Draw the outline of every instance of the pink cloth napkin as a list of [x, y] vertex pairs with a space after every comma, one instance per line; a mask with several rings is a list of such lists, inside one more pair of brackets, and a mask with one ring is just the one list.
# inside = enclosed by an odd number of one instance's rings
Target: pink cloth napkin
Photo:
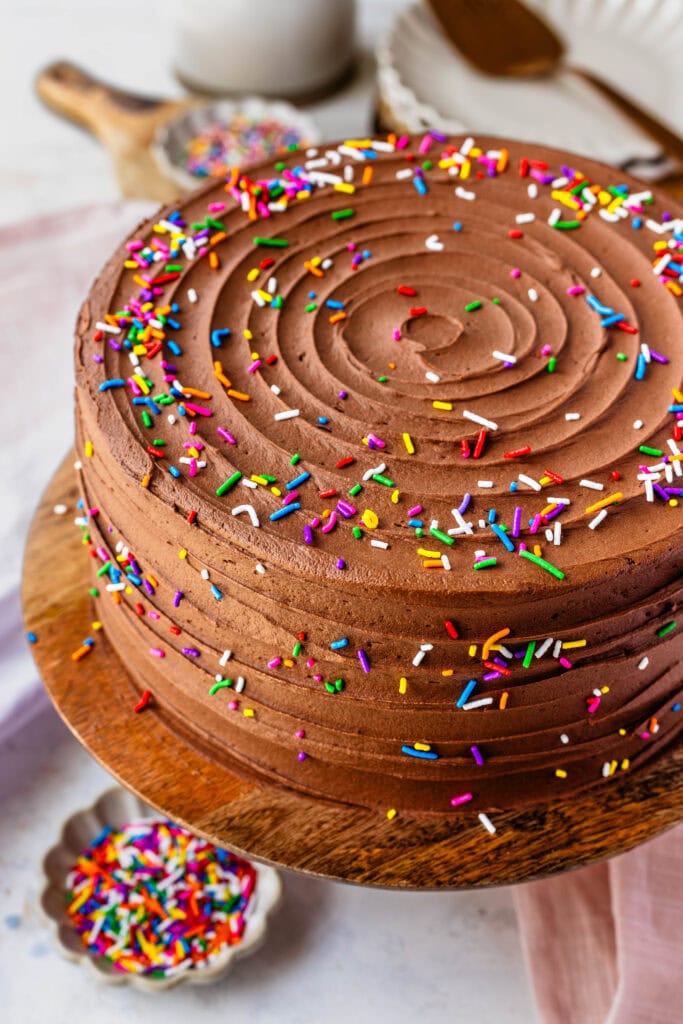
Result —
[[683, 1012], [683, 826], [679, 826], [630, 852], [579, 870], [517, 887], [514, 896], [526, 961], [541, 1024], [682, 1024]]

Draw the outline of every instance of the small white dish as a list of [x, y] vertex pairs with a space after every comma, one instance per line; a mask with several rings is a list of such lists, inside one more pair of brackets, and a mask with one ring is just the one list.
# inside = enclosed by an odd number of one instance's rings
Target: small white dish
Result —
[[[378, 51], [378, 82], [381, 105], [404, 131], [419, 132], [432, 128], [451, 134], [472, 132], [526, 140], [585, 154], [650, 178], [657, 178], [673, 168], [671, 162], [663, 159], [659, 147], [596, 91], [569, 70], [538, 79], [497, 78], [477, 72], [455, 51], [438, 26], [425, 0], [402, 9]], [[677, 99], [683, 88], [683, 17], [679, 0], [531, 0], [527, 0], [559, 33], [567, 46], [567, 63], [592, 69], [683, 135], [683, 111]]]
[[[196, 106], [161, 127], [152, 145], [156, 159], [163, 172], [184, 190], [193, 190], [209, 179], [194, 175], [185, 168], [187, 144], [200, 133], [217, 124], [228, 127], [237, 116], [254, 123], [273, 122], [296, 131], [301, 140], [299, 148], [304, 149], [319, 142], [320, 136], [318, 128], [312, 119], [285, 101], [272, 101], [253, 96], [237, 100], [221, 100]], [[267, 154], [257, 162], [271, 158]]]
[[256, 885], [245, 914], [246, 926], [240, 943], [228, 947], [204, 966], [191, 968], [170, 977], [148, 976], [117, 970], [111, 962], [87, 949], [67, 912], [66, 879], [78, 856], [101, 832], [108, 825], [116, 829], [131, 821], [165, 819], [128, 790], [115, 787], [104, 792], [91, 807], [75, 813], [64, 823], [58, 843], [49, 850], [43, 861], [43, 887], [40, 898], [40, 904], [51, 928], [58, 950], [67, 958], [81, 963], [102, 981], [111, 984], [129, 984], [138, 989], [150, 992], [164, 991], [179, 984], [205, 984], [213, 982], [224, 976], [237, 959], [255, 951], [265, 938], [268, 915], [277, 905], [281, 896], [281, 881], [278, 872], [271, 867], [251, 862], [257, 873]]

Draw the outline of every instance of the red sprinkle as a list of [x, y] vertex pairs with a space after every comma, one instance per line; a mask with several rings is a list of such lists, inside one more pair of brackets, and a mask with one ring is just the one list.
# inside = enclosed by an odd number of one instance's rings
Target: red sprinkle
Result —
[[564, 478], [558, 474], [545, 468], [544, 475], [548, 476], [552, 480], [556, 483], [560, 484], [564, 483]]
[[611, 476], [613, 480], [617, 481], [621, 479], [621, 473], [615, 470], [611, 472]]
[[142, 694], [138, 702], [133, 707], [134, 712], [138, 713], [145, 709], [149, 705], [152, 695], [150, 690], [146, 689]]
[[525, 447], [508, 452], [504, 453], [504, 458], [514, 458], [524, 456], [530, 454], [532, 450], [530, 446], [523, 446]]
[[458, 639], [459, 634], [457, 629], [451, 620], [445, 620], [444, 625], [446, 630], [450, 637], [454, 639]]
[[187, 516], [187, 523], [192, 524], [197, 520], [197, 510], [191, 510]]
[[355, 462], [355, 458], [351, 456], [343, 458], [336, 463], [336, 468], [340, 469], [349, 466]]
[[417, 290], [410, 286], [401, 285], [397, 289], [398, 293], [403, 295], [410, 296], [417, 296]]
[[338, 493], [335, 488], [332, 488], [319, 493], [319, 497], [322, 499], [329, 498], [334, 496]]
[[425, 315], [427, 312], [427, 307], [414, 307], [410, 308], [409, 312], [411, 316], [416, 317]]
[[487, 432], [485, 428], [482, 428], [479, 433], [477, 439], [473, 454], [473, 458], [479, 458], [483, 452], [487, 436]]
[[631, 279], [630, 284], [632, 287], [639, 287], [641, 284], [640, 280], [636, 278], [632, 278], [634, 279]]
[[135, 604], [135, 610], [137, 615], [140, 616], [144, 616], [144, 608], [142, 604], [138, 602], [138, 603]]
[[508, 236], [512, 239], [519, 239], [523, 237], [523, 232], [519, 229], [510, 229], [508, 232]]
[[471, 453], [470, 448], [469, 441], [466, 439], [462, 439], [460, 443], [461, 445], [461, 453], [464, 458], [469, 458]]

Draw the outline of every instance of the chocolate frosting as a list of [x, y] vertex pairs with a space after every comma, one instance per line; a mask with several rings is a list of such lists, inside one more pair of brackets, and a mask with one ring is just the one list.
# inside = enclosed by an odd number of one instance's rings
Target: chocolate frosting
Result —
[[[77, 431], [82, 487], [95, 574], [107, 558], [115, 568], [98, 577], [98, 613], [137, 690], [147, 689], [168, 724], [238, 770], [328, 799], [386, 810], [449, 814], [537, 804], [619, 777], [658, 756], [679, 735], [683, 642], [674, 621], [681, 596], [680, 470], [675, 409], [683, 370], [677, 254], [682, 211], [629, 176], [583, 158], [526, 144], [429, 138], [335, 146], [202, 189], [141, 227], [103, 269], [81, 311], [76, 336]], [[209, 693], [217, 674], [233, 684]]]

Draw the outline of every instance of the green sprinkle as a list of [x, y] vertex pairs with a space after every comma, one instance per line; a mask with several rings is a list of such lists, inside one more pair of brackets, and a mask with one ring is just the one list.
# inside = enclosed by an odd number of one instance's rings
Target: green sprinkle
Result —
[[554, 356], [549, 359], [547, 366], [547, 373], [554, 373], [557, 364], [557, 360]]
[[325, 688], [328, 692], [333, 694], [337, 692], [335, 687], [332, 683], [326, 682], [325, 684]]
[[471, 312], [477, 310], [481, 308], [483, 304], [481, 300], [475, 300], [465, 305], [465, 312]]
[[286, 164], [282, 162], [278, 162], [275, 166], [276, 171], [280, 172], [284, 170], [286, 166]]
[[227, 493], [242, 477], [242, 473], [239, 470], [234, 473], [222, 484], [216, 489], [216, 496], [221, 497]]
[[442, 542], [450, 546], [454, 544], [454, 538], [435, 527], [431, 527], [429, 531], [431, 535], [435, 537]]
[[213, 695], [223, 688], [230, 687], [234, 684], [232, 679], [222, 679], [217, 681], [210, 687], [209, 691], [209, 695]]
[[656, 634], [658, 638], [662, 638], [667, 635], [671, 632], [676, 628], [676, 622], [677, 621], [673, 620], [662, 627], [658, 630]]
[[362, 531], [358, 526], [354, 527], [352, 531], [353, 535], [356, 539], [361, 539], [363, 535]]
[[381, 376], [377, 378], [377, 382], [382, 383], [384, 383], [388, 381], [388, 377], [385, 375], [381, 375]]
[[389, 487], [395, 487], [395, 482], [389, 478], [379, 473], [374, 473], [371, 479], [374, 481]]
[[301, 652], [302, 648], [302, 646], [301, 642], [297, 642], [294, 647], [292, 651], [292, 656], [294, 657], [298, 657]]
[[295, 453], [291, 456], [290, 460], [290, 464], [293, 465], [297, 465], [300, 460], [301, 457], [299, 453]]
[[283, 302], [282, 295], [277, 295], [271, 304], [271, 308], [278, 309], [282, 308]]
[[495, 566], [497, 565], [497, 558], [494, 557], [482, 559], [474, 563], [473, 568], [474, 570], [478, 570]]
[[341, 678], [337, 678], [334, 682], [334, 687], [336, 692], [341, 692], [344, 688], [344, 680]]
[[420, 539], [424, 537], [424, 529], [421, 527], [417, 527], [415, 530], [415, 534], [416, 538]]
[[268, 483], [272, 484], [277, 482], [277, 477], [275, 476], [263, 473], [259, 473], [261, 474], [256, 474]]
[[501, 299], [499, 297], [495, 297], [492, 299], [492, 303], [495, 304], [499, 304], [501, 303]]
[[355, 215], [355, 210], [351, 208], [347, 208], [342, 210], [334, 211], [330, 214], [333, 220], [341, 220], [350, 218]]
[[205, 222], [208, 226], [212, 227], [216, 230], [222, 231], [225, 230], [225, 225], [220, 221], [211, 217], [207, 216]]
[[164, 439], [160, 438], [156, 438], [152, 440], [152, 445], [155, 447], [163, 447], [166, 445], [166, 441]]
[[624, 352], [620, 352], [616, 354], [616, 356], [617, 360], [623, 362], [627, 360], [628, 358], [627, 354], [623, 353]]
[[150, 414], [147, 410], [142, 410], [142, 421], [144, 426], [148, 428], [153, 427], [153, 422], [152, 418]]
[[89, 593], [93, 598], [97, 598], [100, 596], [100, 592], [98, 588], [92, 587], [93, 588], [89, 588]]
[[535, 641], [530, 641], [527, 647], [522, 664], [524, 668], [529, 668], [532, 662], [533, 656], [535, 651], [536, 643]]
[[363, 489], [362, 485], [359, 482], [352, 487], [348, 490], [349, 495], [354, 497], [358, 495]]
[[425, 160], [422, 164], [422, 169], [427, 171], [432, 169], [433, 165], [432, 161], [430, 160]]
[[107, 560], [101, 567], [97, 572], [97, 576], [100, 577], [104, 576], [108, 571], [112, 564], [110, 560]]
[[641, 453], [647, 455], [656, 457], [660, 457], [664, 455], [663, 451], [659, 449], [645, 445], [640, 445], [638, 451]]
[[544, 559], [539, 557], [527, 550], [520, 550], [519, 554], [523, 557], [544, 569], [552, 575], [561, 580], [565, 578], [565, 573]]
[[553, 227], [560, 230], [570, 230], [578, 228], [581, 226], [581, 222], [577, 220], [559, 220], [554, 223]]
[[174, 273], [182, 273], [183, 269], [184, 269], [182, 265], [176, 264], [167, 264], [165, 268], [165, 272]]
[[305, 312], [309, 313], [314, 311], [318, 308], [316, 303], [310, 303], [305, 306]]
[[269, 238], [258, 236], [253, 237], [253, 243], [258, 246], [281, 248], [286, 248], [290, 244], [288, 240], [276, 238]]

